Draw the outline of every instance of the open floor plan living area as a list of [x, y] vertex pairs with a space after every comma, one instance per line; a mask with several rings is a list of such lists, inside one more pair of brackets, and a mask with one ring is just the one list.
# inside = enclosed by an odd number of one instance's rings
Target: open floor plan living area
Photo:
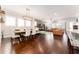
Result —
[[79, 54], [79, 5], [0, 5], [0, 54]]

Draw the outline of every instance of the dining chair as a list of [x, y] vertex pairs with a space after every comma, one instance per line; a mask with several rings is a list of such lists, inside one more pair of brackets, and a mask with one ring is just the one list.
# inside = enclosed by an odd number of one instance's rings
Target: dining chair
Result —
[[18, 43], [20, 43], [20, 36], [19, 35], [15, 35], [15, 29], [10, 29], [10, 32], [11, 44]]
[[30, 38], [30, 30], [29, 29], [25, 29], [25, 34], [24, 35], [26, 40]]
[[34, 28], [32, 31], [31, 38], [34, 39], [36, 38], [36, 30]]
[[37, 28], [32, 29], [32, 33], [31, 36], [32, 34], [32, 39], [38, 38], [37, 37], [38, 32], [39, 34], [39, 28], [35, 27]]
[[17, 35], [15, 35], [15, 31], [13, 30], [16, 30], [12, 27], [4, 27], [3, 32], [3, 38], [10, 38], [11, 40], [12, 45], [14, 42], [14, 40], [19, 41], [19, 36]]

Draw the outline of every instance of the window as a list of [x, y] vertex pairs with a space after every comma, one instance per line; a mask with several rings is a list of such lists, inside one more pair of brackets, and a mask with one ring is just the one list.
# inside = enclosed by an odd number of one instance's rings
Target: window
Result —
[[52, 23], [52, 28], [56, 28], [56, 23]]
[[17, 22], [18, 26], [20, 27], [24, 26], [24, 20], [22, 19], [18, 19]]
[[25, 22], [26, 26], [27, 27], [31, 27], [31, 21], [27, 20], [25, 21], [26, 23]]
[[65, 23], [53, 23], [52, 26], [52, 28], [57, 28], [64, 29], [65, 27]]
[[5, 25], [8, 26], [16, 26], [16, 21], [15, 17], [9, 16], [5, 16]]

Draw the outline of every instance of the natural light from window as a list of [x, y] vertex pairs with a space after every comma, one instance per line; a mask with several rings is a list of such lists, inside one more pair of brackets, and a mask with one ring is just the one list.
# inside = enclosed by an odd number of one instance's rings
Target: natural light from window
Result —
[[[5, 16], [5, 24], [6, 26], [17, 26], [17, 27], [31, 27], [31, 20], [24, 20], [24, 19], [21, 19], [19, 18], [19, 19], [18, 18], [16, 19], [16, 17], [9, 16], [7, 15], [7, 16]], [[36, 26], [37, 24], [35, 21], [34, 24]], [[17, 20], [17, 21], [16, 21]]]
[[31, 27], [31, 21], [30, 20], [26, 20], [25, 23], [26, 27]]
[[24, 20], [22, 19], [18, 19], [17, 21], [18, 27], [20, 27], [24, 26]]
[[16, 26], [16, 21], [15, 17], [9, 16], [5, 16], [5, 25], [8, 26]]
[[35, 20], [34, 25], [35, 26], [37, 26], [37, 22]]

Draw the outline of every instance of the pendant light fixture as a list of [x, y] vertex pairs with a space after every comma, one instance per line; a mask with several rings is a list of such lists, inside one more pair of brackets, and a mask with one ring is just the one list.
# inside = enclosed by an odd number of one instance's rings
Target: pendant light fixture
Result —
[[26, 19], [29, 20], [33, 18], [30, 14], [30, 9], [28, 8], [26, 8], [26, 15], [22, 17], [26, 20]]

